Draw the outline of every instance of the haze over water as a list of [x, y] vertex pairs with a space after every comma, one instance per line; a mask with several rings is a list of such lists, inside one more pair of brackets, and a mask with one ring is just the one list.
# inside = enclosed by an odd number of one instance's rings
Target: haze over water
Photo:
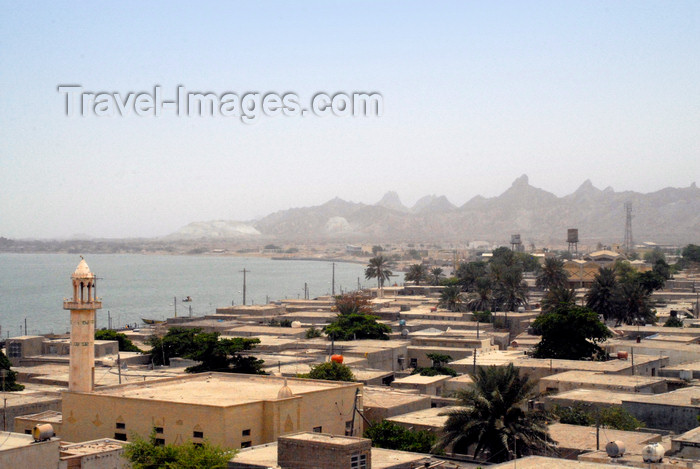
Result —
[[[141, 323], [141, 318], [164, 319], [174, 315], [173, 297], [177, 297], [178, 316], [189, 315], [188, 307], [192, 305], [193, 315], [211, 314], [218, 307], [242, 303], [243, 267], [250, 271], [247, 275], [247, 304], [264, 304], [268, 295], [271, 301], [286, 298], [304, 298], [304, 282], [308, 283], [311, 298], [331, 293], [332, 266], [330, 261], [279, 261], [263, 258], [113, 254], [95, 254], [84, 256], [92, 272], [98, 276], [97, 291], [104, 308], [97, 313], [97, 328], [107, 327], [109, 310], [114, 328], [129, 323]], [[3, 337], [20, 335], [20, 325], [24, 334], [24, 317], [30, 334], [54, 332], [63, 333], [69, 330], [69, 313], [61, 308], [63, 299], [72, 295], [70, 277], [81, 258], [74, 254], [0, 254], [0, 323]], [[357, 288], [358, 276], [363, 286], [373, 286], [375, 282], [364, 280], [364, 264], [335, 263], [336, 293]], [[188, 295], [194, 299], [192, 303], [184, 303], [180, 300]]]

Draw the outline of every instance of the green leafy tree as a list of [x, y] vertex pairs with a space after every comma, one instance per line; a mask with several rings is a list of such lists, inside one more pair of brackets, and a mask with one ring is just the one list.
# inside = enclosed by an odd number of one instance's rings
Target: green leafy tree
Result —
[[515, 255], [517, 261], [522, 267], [524, 272], [537, 272], [541, 270], [541, 266], [539, 262], [536, 257], [530, 254], [521, 252], [517, 252]]
[[131, 340], [124, 334], [113, 330], [106, 329], [95, 331], [95, 340], [107, 340], [118, 341], [118, 347], [120, 352], [138, 352], [142, 353], [142, 350], [135, 346]]
[[425, 355], [431, 360], [431, 367], [425, 368], [415, 368], [411, 374], [419, 374], [423, 376], [435, 376], [440, 375], [457, 376], [457, 372], [453, 369], [446, 366], [447, 363], [452, 360], [452, 356], [448, 355], [436, 353], [429, 353]]
[[700, 246], [692, 244], [690, 244], [685, 247], [681, 250], [682, 260], [686, 263], [700, 263]]
[[388, 340], [391, 329], [388, 325], [377, 322], [378, 317], [371, 314], [373, 311], [369, 298], [357, 293], [336, 296], [334, 308], [338, 313], [335, 321], [324, 327], [324, 331], [330, 340], [348, 341], [358, 339], [373, 339]]
[[649, 293], [659, 290], [664, 288], [666, 279], [665, 280], [664, 276], [652, 270], [640, 273], [639, 272], [635, 278], [635, 282], [639, 284]]
[[434, 267], [436, 268], [431, 269], [430, 273], [431, 283], [435, 286], [440, 285], [441, 280], [444, 278], [444, 273], [443, 269], [439, 267]]
[[455, 275], [459, 279], [459, 283], [464, 291], [472, 291], [476, 285], [477, 279], [487, 277], [488, 273], [487, 270], [488, 264], [480, 261], [481, 262], [472, 262], [460, 264]]
[[322, 336], [322, 330], [315, 327], [311, 327], [306, 330], [305, 336], [308, 340], [309, 339], [320, 337]]
[[5, 354], [0, 349], [0, 373], [5, 373], [4, 381], [0, 381], [0, 383], [3, 387], [2, 391], [21, 391], [25, 388], [23, 385], [16, 382], [17, 372], [11, 370], [11, 364], [9, 360]]
[[163, 337], [152, 336], [148, 341], [152, 347], [151, 354], [152, 362], [156, 365], [169, 365], [171, 357], [180, 357], [202, 362], [197, 365], [186, 369], [187, 372], [194, 373], [209, 371], [215, 371], [254, 374], [265, 374], [262, 370], [263, 361], [251, 356], [244, 356], [240, 353], [253, 349], [255, 345], [260, 342], [258, 338], [243, 338], [221, 339], [219, 333], [206, 333], [198, 329], [171, 328]]
[[304, 378], [323, 380], [337, 381], [352, 382], [356, 380], [350, 368], [346, 365], [330, 361], [311, 366], [311, 371], [306, 374], [300, 374], [299, 377]]
[[666, 261], [665, 253], [658, 247], [644, 254], [644, 261], [652, 265], [659, 261]]
[[617, 278], [613, 269], [601, 267], [595, 277], [591, 287], [585, 296], [587, 307], [599, 314], [603, 316], [606, 321], [616, 317], [618, 308], [617, 297], [618, 283]]
[[531, 454], [552, 450], [552, 441], [548, 432], [545, 415], [539, 411], [526, 411], [526, 401], [534, 395], [536, 383], [529, 380], [528, 376], [521, 376], [518, 369], [510, 365], [504, 366], [477, 367], [476, 373], [472, 374], [473, 383], [458, 393], [459, 403], [463, 408], [447, 412], [448, 418], [443, 429], [443, 436], [437, 445], [442, 448], [453, 443], [454, 452], [466, 454], [470, 447], [474, 447], [474, 457], [483, 459], [489, 462], [496, 463]]
[[533, 355], [537, 358], [547, 358], [579, 360], [603, 357], [604, 352], [598, 344], [612, 335], [609, 329], [598, 319], [598, 315], [588, 308], [568, 304], [564, 304], [556, 307], [549, 312], [540, 315], [533, 324], [533, 329], [542, 336], [541, 341], [537, 344]]
[[567, 272], [564, 268], [564, 262], [560, 259], [553, 257], [547, 257], [544, 262], [539, 273], [536, 278], [536, 286], [547, 290], [551, 290], [555, 288], [568, 288], [568, 276]]
[[447, 309], [450, 311], [458, 311], [461, 307], [463, 301], [461, 289], [459, 286], [453, 285], [451, 286], [446, 286], [441, 293], [438, 305]]
[[667, 262], [663, 259], [659, 259], [653, 264], [652, 271], [664, 278], [665, 281], [671, 278], [671, 268]]
[[420, 282], [426, 280], [428, 275], [426, 266], [422, 264], [412, 264], [405, 275], [405, 280], [414, 282], [418, 285], [420, 285]]
[[664, 324], [664, 327], [678, 327], [682, 328], [683, 326], [683, 320], [679, 318], [676, 316], [670, 316]]
[[601, 425], [607, 428], [611, 428], [616, 430], [633, 431], [645, 427], [645, 423], [635, 418], [631, 413], [621, 406], [615, 405], [600, 409], [600, 413], [599, 417]]
[[506, 247], [499, 247], [493, 251], [492, 256], [490, 262], [494, 264], [498, 263], [510, 267], [518, 264], [518, 260], [513, 251]]
[[228, 462], [236, 455], [237, 451], [223, 448], [213, 445], [206, 441], [200, 444], [195, 444], [190, 441], [180, 445], [161, 445], [157, 443], [155, 430], [147, 441], [136, 434], [132, 435], [130, 444], [125, 447], [124, 456], [130, 463], [131, 469], [160, 469], [164, 468], [171, 469], [224, 469], [228, 467]]
[[372, 248], [372, 254], [376, 256], [378, 253], [384, 251], [383, 247], [379, 245], [373, 245]]
[[363, 436], [372, 440], [373, 447], [395, 450], [423, 453], [431, 453], [437, 441], [437, 436], [430, 432], [423, 430], [416, 431], [407, 429], [390, 421], [382, 420], [381, 422], [375, 423], [368, 427], [365, 431]]

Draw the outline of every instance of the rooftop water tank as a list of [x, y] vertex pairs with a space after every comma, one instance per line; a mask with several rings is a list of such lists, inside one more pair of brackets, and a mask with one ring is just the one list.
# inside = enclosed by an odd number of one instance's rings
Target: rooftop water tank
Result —
[[606, 452], [609, 457], [614, 458], [618, 458], [623, 456], [625, 452], [625, 445], [623, 441], [615, 440], [617, 441], [611, 441], [606, 444]]
[[657, 463], [662, 462], [665, 453], [665, 449], [661, 444], [657, 443], [653, 443], [645, 446], [642, 451], [643, 461], [647, 463]]
[[43, 441], [48, 440], [54, 436], [54, 430], [52, 424], [38, 424], [33, 427], [32, 431], [32, 435], [35, 441], [40, 442], [38, 441]]
[[342, 364], [344, 360], [344, 358], [342, 355], [336, 354], [331, 356], [331, 361], [340, 364]]

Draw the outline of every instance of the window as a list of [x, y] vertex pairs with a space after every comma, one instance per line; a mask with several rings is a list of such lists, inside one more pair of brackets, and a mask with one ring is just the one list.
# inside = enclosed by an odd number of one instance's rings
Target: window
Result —
[[357, 454], [359, 455], [355, 455], [351, 456], [351, 469], [367, 469], [367, 455], [365, 454]]
[[25, 434], [30, 434], [30, 435], [32, 434], [32, 430], [30, 429], [25, 429], [25, 433], [24, 431]]
[[8, 352], [9, 358], [21, 358], [22, 356], [22, 343], [20, 342], [12, 342], [9, 344], [9, 348]]
[[250, 441], [245, 441], [241, 443], [241, 448], [247, 448], [252, 446], [252, 442]]
[[117, 440], [123, 441], [127, 441], [127, 435], [124, 433], [115, 433], [114, 435], [114, 439]]
[[313, 432], [320, 433], [322, 432], [322, 426], [316, 426], [318, 427], [313, 427]]
[[351, 419], [350, 421], [346, 421], [345, 426], [345, 435], [348, 436], [352, 436], [353, 430], [353, 422]]
[[203, 438], [203, 432], [201, 431], [194, 431], [193, 433], [193, 437], [196, 438]]
[[117, 422], [116, 425], [116, 429], [125, 429], [125, 423], [119, 422]]
[[154, 427], [155, 433], [159, 434], [163, 434], [163, 427]]
[[249, 436], [251, 435], [251, 431], [250, 429], [246, 429], [242, 431], [242, 436]]
[[160, 446], [164, 446], [165, 444], [165, 440], [160, 438], [156, 438], [155, 441], [155, 445]]
[[417, 362], [417, 358], [411, 358], [410, 361], [410, 367], [413, 368], [417, 368], [418, 364]]

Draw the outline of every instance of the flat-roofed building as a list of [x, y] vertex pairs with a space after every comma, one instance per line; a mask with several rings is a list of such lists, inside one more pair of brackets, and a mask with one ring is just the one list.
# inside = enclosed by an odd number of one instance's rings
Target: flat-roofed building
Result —
[[363, 416], [371, 423], [375, 423], [394, 416], [425, 409], [431, 408], [431, 397], [426, 395], [418, 394], [414, 392], [382, 386], [366, 386], [363, 391], [363, 403], [364, 409]]
[[147, 436], [155, 429], [157, 439], [164, 443], [181, 443], [188, 440], [199, 442], [205, 439], [228, 448], [240, 448], [275, 441], [280, 435], [302, 431], [310, 431], [358, 435], [361, 427], [359, 418], [352, 419], [355, 406], [361, 407], [361, 384], [299, 379], [291, 379], [269, 376], [222, 373], [205, 373], [194, 375], [100, 388], [92, 392], [64, 392], [63, 397], [63, 440], [82, 441], [106, 438], [125, 440], [132, 434]]
[[60, 460], [59, 469], [127, 469], [131, 467], [127, 460], [123, 456], [124, 448], [127, 443], [111, 439], [102, 439], [72, 444], [61, 444], [60, 449]]
[[0, 461], [0, 468], [58, 468], [59, 460], [59, 448], [60, 440], [56, 438], [51, 438], [44, 441], [36, 442], [32, 435], [2, 431], [0, 431]]
[[445, 382], [452, 377], [448, 375], [424, 376], [419, 374], [415, 374], [402, 378], [397, 379], [392, 382], [390, 386], [401, 389], [413, 389], [422, 394], [440, 396], [442, 395], [445, 388]]
[[667, 381], [663, 378], [644, 376], [633, 376], [584, 371], [570, 371], [548, 376], [540, 379], [539, 384], [540, 392], [560, 392], [583, 388], [605, 390], [620, 392], [641, 393], [647, 394], [664, 393], [668, 390]]

